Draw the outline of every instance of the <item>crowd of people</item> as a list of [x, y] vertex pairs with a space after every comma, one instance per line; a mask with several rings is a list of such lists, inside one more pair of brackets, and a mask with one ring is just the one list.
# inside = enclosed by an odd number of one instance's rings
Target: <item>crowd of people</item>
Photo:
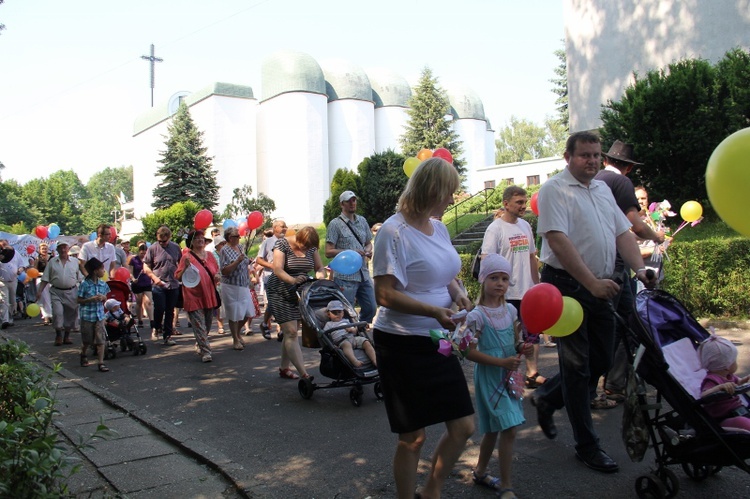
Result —
[[[372, 226], [357, 211], [357, 194], [347, 190], [338, 197], [342, 213], [328, 224], [324, 246], [327, 259], [346, 250], [361, 254], [363, 265], [352, 274], [329, 273], [319, 253], [320, 241], [316, 229], [307, 225], [292, 234], [283, 220], [275, 220], [253, 260], [234, 226], [207, 237], [202, 229], [188, 232], [184, 250], [173, 240], [170, 228], [162, 225], [155, 234], [156, 244], [138, 242], [136, 254], [131, 254], [129, 244], [111, 245], [109, 225], [99, 225], [95, 238], [76, 251], [61, 241], [53, 258], [43, 244], [31, 266], [42, 272], [36, 294], [43, 320], [55, 326], [55, 345], [71, 344], [71, 331], [81, 330], [81, 366], [88, 366], [87, 349], [95, 345], [99, 372], [109, 371], [103, 360], [104, 319], [107, 286], [102, 277], [127, 267], [134, 300], [133, 321], [142, 326], [144, 317], [149, 320], [153, 339], [168, 347], [175, 344], [175, 310], [184, 309], [193, 330], [197, 352], [204, 363], [213, 359], [209, 333], [215, 318], [221, 333], [227, 320], [234, 350], [243, 351], [242, 329], [263, 312], [260, 328], [263, 337], [270, 340], [272, 320], [279, 324], [280, 357], [279, 376], [286, 379], [312, 378], [304, 363], [298, 336], [301, 318], [296, 289], [312, 276], [332, 279], [348, 302], [360, 306], [360, 320], [372, 324], [367, 336], [346, 329], [342, 301], [332, 300], [327, 308], [330, 329], [338, 330], [336, 343], [355, 366], [361, 364], [352, 351], [361, 348], [378, 371], [390, 430], [397, 435], [392, 469], [399, 498], [437, 498], [477, 422], [482, 438], [472, 480], [478, 485], [493, 489], [504, 499], [513, 499], [512, 456], [517, 429], [526, 422], [520, 397], [529, 389], [539, 426], [549, 440], [558, 437], [553, 413], [564, 408], [573, 431], [576, 458], [589, 468], [606, 474], [618, 471], [618, 464], [601, 448], [591, 410], [611, 408], [624, 399], [626, 355], [620, 348], [623, 332], [616, 328], [615, 311], [626, 315], [632, 307], [634, 280], [649, 288], [659, 281], [659, 263], [647, 260], [666, 235], [643, 222], [648, 201], [645, 187], [635, 187], [626, 176], [635, 165], [632, 147], [617, 140], [606, 154], [597, 135], [584, 131], [570, 135], [564, 152], [567, 167], [540, 187], [537, 232], [543, 241], [539, 253], [531, 226], [523, 219], [528, 203], [527, 191], [514, 185], [503, 192], [503, 209], [484, 234], [479, 275], [480, 293], [475, 304], [457, 276], [462, 264], [441, 218], [459, 186], [460, 178], [452, 164], [435, 157], [422, 162], [410, 176], [393, 216]], [[525, 294], [537, 283], [549, 283], [582, 306], [584, 320], [573, 334], [556, 339], [559, 370], [546, 378], [538, 370], [539, 336], [526, 331], [521, 305]], [[736, 377], [736, 349], [717, 340], [701, 351], [712, 377], [704, 389], [732, 391], [733, 386], [748, 379]], [[471, 339], [466, 357], [475, 364], [473, 400], [458, 356], [439, 353], [433, 337], [434, 330], [454, 331], [459, 325]], [[435, 449], [426, 483], [417, 492], [417, 468], [426, 438], [426, 427], [442, 423], [446, 428]], [[11, 299], [7, 290], [13, 268], [5, 268], [7, 255], [1, 254], [0, 289], [5, 304]], [[497, 447], [500, 476], [490, 473], [488, 462]], [[603, 375], [605, 391], [597, 396], [597, 388]], [[265, 296], [262, 312], [256, 295]], [[525, 361], [526, 375], [518, 373]]]

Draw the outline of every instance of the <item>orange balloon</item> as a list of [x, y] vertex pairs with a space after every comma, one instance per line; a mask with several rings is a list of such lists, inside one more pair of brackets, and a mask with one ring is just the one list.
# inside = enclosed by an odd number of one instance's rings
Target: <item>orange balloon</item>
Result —
[[34, 268], [30, 268], [26, 270], [26, 272], [27, 276], [31, 278], [36, 278], [40, 276], [40, 272], [36, 269]]
[[420, 161], [423, 161], [432, 157], [433, 156], [433, 152], [428, 149], [424, 148], [420, 150], [416, 156]]
[[285, 234], [286, 237], [294, 236], [296, 234], [296, 230], [290, 228], [289, 230], [288, 228]]

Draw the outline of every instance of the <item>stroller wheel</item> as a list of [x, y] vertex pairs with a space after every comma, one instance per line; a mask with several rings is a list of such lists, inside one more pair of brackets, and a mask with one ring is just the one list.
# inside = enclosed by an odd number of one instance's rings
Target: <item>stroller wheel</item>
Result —
[[142, 344], [139, 345], [139, 348], [141, 355], [145, 355], [147, 351], [147, 349], [146, 345], [142, 343]]
[[374, 391], [375, 395], [378, 400], [382, 400], [384, 395], [383, 395], [381, 383], [379, 381], [374, 384]]
[[350, 400], [354, 406], [358, 407], [362, 405], [363, 397], [363, 391], [361, 387], [353, 387], [350, 391]]
[[114, 345], [113, 345], [109, 347], [110, 358], [114, 359], [117, 355], [117, 351]]
[[653, 499], [662, 499], [666, 497], [666, 490], [664, 484], [659, 477], [652, 473], [646, 475], [642, 475], [637, 478], [635, 487], [637, 496], [640, 498]]
[[655, 473], [662, 481], [665, 487], [666, 495], [665, 497], [669, 499], [676, 496], [679, 491], [679, 481], [676, 475], [672, 470], [665, 467], [661, 467], [663, 468], [657, 469]]
[[314, 392], [314, 388], [312, 380], [309, 378], [301, 378], [298, 383], [298, 389], [300, 394], [303, 399], [311, 399]]
[[683, 463], [682, 466], [683, 471], [693, 480], [697, 482], [705, 480], [711, 473], [711, 467], [703, 464], [693, 463]]
[[123, 352], [127, 351], [128, 347], [127, 342], [123, 339], [120, 343], [120, 350]]

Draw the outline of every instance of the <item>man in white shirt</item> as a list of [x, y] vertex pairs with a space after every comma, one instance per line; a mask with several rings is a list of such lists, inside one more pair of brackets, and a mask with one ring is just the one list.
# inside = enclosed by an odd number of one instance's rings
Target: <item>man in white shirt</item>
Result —
[[[512, 267], [512, 283], [505, 295], [506, 301], [512, 304], [517, 310], [522, 324], [524, 319], [520, 314], [522, 297], [534, 285], [539, 283], [539, 276], [533, 232], [528, 222], [522, 218], [525, 213], [528, 199], [526, 191], [521, 187], [513, 185], [506, 188], [503, 193], [503, 202], [504, 210], [501, 216], [495, 219], [486, 230], [482, 246], [482, 254], [498, 253], [509, 261]], [[526, 358], [527, 373], [526, 386], [533, 389], [547, 381], [538, 373], [537, 363], [539, 350], [539, 335], [528, 336], [524, 327], [524, 339], [533, 341], [533, 355]]]
[[100, 224], [97, 228], [96, 232], [97, 236], [95, 240], [87, 242], [82, 246], [78, 258], [80, 262], [80, 269], [84, 276], [86, 276], [85, 263], [92, 258], [96, 258], [103, 263], [110, 277], [117, 267], [116, 259], [115, 246], [109, 242], [111, 237], [111, 226], [107, 224]]

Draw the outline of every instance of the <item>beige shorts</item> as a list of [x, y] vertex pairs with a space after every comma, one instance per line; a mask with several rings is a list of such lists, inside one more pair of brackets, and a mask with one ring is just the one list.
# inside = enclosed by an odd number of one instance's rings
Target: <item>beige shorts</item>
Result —
[[80, 328], [82, 343], [90, 345], [91, 344], [98, 345], [105, 344], [106, 340], [104, 320], [93, 322], [84, 320], [80, 320]]
[[347, 334], [342, 340], [337, 343], [337, 346], [341, 346], [344, 341], [348, 341], [352, 346], [353, 348], [358, 349], [362, 349], [365, 342], [369, 341], [368, 337], [349, 334]]

